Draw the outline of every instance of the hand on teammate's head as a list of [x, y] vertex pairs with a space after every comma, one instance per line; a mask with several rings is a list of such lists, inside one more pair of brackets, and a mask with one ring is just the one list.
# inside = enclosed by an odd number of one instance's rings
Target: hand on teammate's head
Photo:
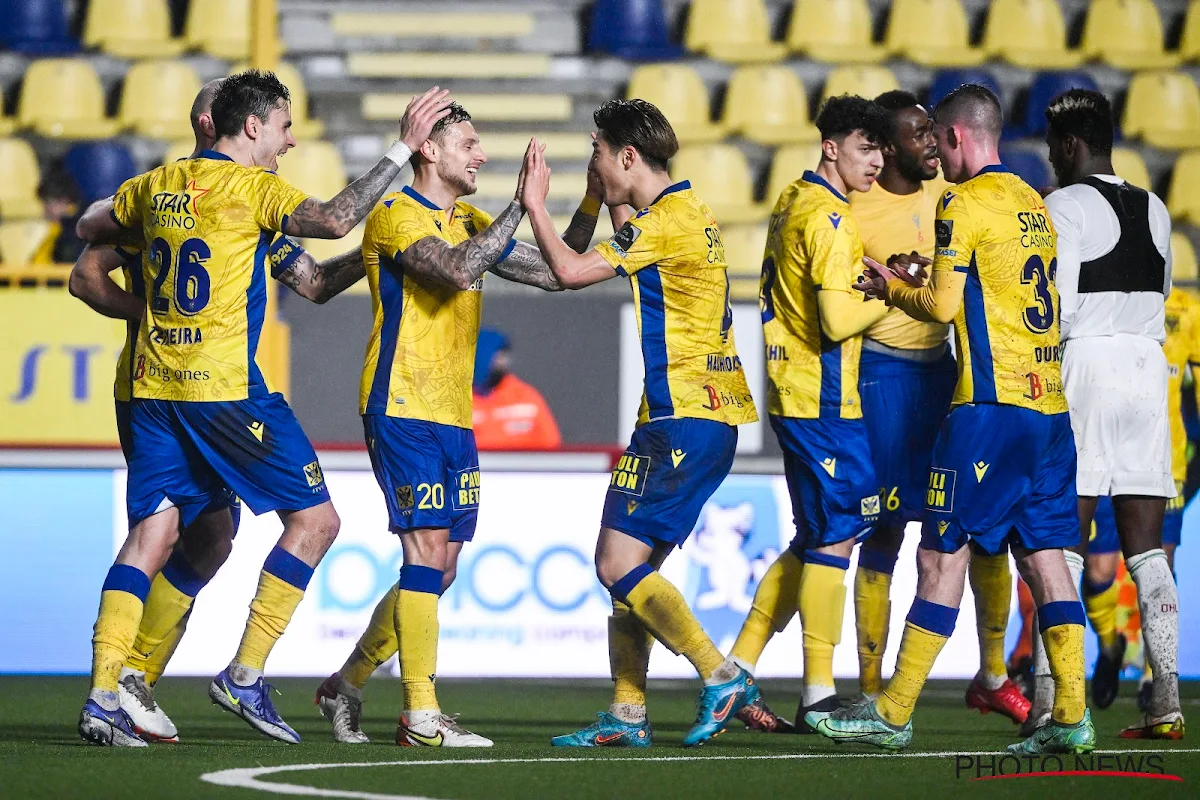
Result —
[[450, 105], [453, 101], [447, 90], [434, 86], [423, 94], [413, 97], [400, 121], [401, 130], [400, 138], [412, 152], [416, 153], [429, 136], [435, 124], [450, 113]]

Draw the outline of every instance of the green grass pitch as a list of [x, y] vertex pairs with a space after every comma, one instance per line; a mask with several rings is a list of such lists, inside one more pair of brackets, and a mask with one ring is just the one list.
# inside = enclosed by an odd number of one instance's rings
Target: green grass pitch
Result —
[[[704, 748], [685, 750], [677, 744], [691, 720], [697, 685], [680, 682], [652, 683], [649, 700], [656, 745], [648, 750], [564, 750], [549, 747], [548, 737], [586, 725], [610, 700], [607, 682], [439, 681], [439, 696], [446, 712], [463, 712], [462, 723], [498, 742], [489, 750], [442, 750], [395, 747], [392, 740], [401, 687], [396, 679], [376, 678], [366, 689], [363, 726], [373, 743], [360, 746], [336, 745], [311, 702], [318, 679], [280, 679], [276, 706], [305, 740], [295, 747], [267, 740], [207, 701], [205, 679], [166, 678], [159, 687], [158, 698], [180, 729], [182, 742], [136, 750], [98, 748], [81, 742], [74, 724], [86, 690], [86, 679], [75, 677], [0, 677], [0, 798], [265, 798], [282, 795], [366, 798], [436, 798], [474, 800], [517, 798], [723, 798], [885, 798], [1016, 797], [1159, 798], [1200, 796], [1200, 748], [1197, 741], [1126, 743], [1116, 732], [1135, 718], [1131, 684], [1111, 709], [1093, 714], [1103, 750], [1131, 753], [1139, 749], [1155, 750], [1163, 771], [1183, 781], [1109, 775], [978, 780], [972, 767], [956, 775], [956, 752], [996, 753], [1015, 738], [1015, 727], [1001, 717], [968, 712], [962, 704], [963, 682], [933, 682], [917, 708], [914, 744], [904, 756], [885, 756], [872, 749], [834, 745], [812, 736], [764, 735], [741, 730], [740, 722]], [[347, 765], [264, 774], [256, 780], [279, 789], [272, 792], [207, 783], [200, 776], [222, 770], [308, 764]], [[767, 702], [789, 717], [799, 688], [794, 681], [763, 681]], [[1184, 713], [1200, 720], [1200, 684], [1184, 683]], [[847, 682], [840, 692], [849, 697], [854, 687]], [[1110, 771], [1118, 767], [1111, 760], [1100, 766]]]

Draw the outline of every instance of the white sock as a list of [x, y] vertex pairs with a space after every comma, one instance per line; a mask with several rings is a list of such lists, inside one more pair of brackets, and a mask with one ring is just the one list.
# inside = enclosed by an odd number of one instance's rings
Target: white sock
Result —
[[1083, 556], [1071, 550], [1063, 550], [1064, 557], [1071, 575], [1072, 584], [1078, 597], [1085, 569], [1085, 560]]
[[1033, 623], [1034, 634], [1032, 638], [1033, 652], [1033, 659], [1034, 695], [1029, 717], [1036, 718], [1052, 709], [1054, 702], [1055, 692], [1053, 679], [1051, 675], [1047, 654], [1040, 633], [1040, 626], [1039, 621], [1035, 612]]
[[124, 679], [129, 676], [133, 676], [144, 681], [145, 677], [145, 672], [143, 671], [134, 670], [126, 666], [122, 666], [118, 678], [119, 681]]
[[264, 676], [264, 671], [250, 668], [235, 662], [230, 664], [229, 671], [231, 679], [236, 685], [244, 687], [251, 686]]
[[745, 660], [735, 656], [730, 656], [729, 660], [736, 665], [751, 675], [755, 674], [756, 668], [756, 664], [745, 661]]
[[803, 691], [803, 706], [807, 708], [826, 698], [837, 694], [834, 686], [813, 685], [805, 684]]
[[647, 710], [645, 705], [632, 704], [626, 703], [614, 703], [610, 705], [609, 713], [621, 721], [632, 724], [637, 724], [646, 721], [647, 717]]
[[705, 685], [711, 686], [726, 683], [735, 679], [738, 675], [740, 671], [740, 666], [727, 657], [714, 671], [708, 678], [704, 680]]
[[91, 689], [88, 697], [107, 711], [116, 711], [119, 707], [119, 695], [115, 692], [97, 689]]
[[980, 670], [977, 674], [976, 679], [987, 689], [993, 691], [1000, 689], [1008, 679], [1007, 674], [998, 676], [990, 674], [984, 670]]
[[1153, 549], [1130, 558], [1126, 562], [1129, 573], [1136, 586], [1146, 655], [1153, 672], [1154, 689], [1149, 713], [1155, 717], [1180, 711], [1177, 666], [1179, 632], [1178, 621], [1178, 596], [1176, 586], [1163, 549]]
[[425, 710], [404, 710], [402, 713], [402, 718], [405, 724], [409, 727], [414, 727], [431, 721], [439, 717], [441, 713], [439, 709], [427, 709]]

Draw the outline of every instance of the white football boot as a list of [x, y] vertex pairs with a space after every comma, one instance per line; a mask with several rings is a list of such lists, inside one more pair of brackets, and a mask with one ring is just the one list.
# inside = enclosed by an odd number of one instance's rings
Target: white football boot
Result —
[[468, 731], [457, 723], [457, 715], [449, 716], [435, 710], [429, 711], [406, 711], [401, 714], [396, 733], [396, 744], [404, 746], [454, 747], [458, 748], [473, 747], [490, 747], [494, 745], [491, 740]]
[[362, 701], [340, 691], [341, 677], [335, 673], [323, 682], [317, 690], [315, 702], [324, 718], [331, 723], [335, 741], [348, 744], [360, 744], [369, 743], [369, 738], [362, 732], [360, 724]]
[[135, 731], [140, 736], [149, 741], [175, 743], [179, 741], [177, 729], [169, 717], [156, 702], [154, 689], [145, 682], [145, 674], [122, 667], [118, 681], [118, 691], [120, 706], [130, 717]]

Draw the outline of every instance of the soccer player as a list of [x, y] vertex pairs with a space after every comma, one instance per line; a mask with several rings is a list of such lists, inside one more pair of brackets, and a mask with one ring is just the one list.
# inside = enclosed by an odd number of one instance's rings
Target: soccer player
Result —
[[936, 251], [931, 279], [924, 288], [913, 288], [894, 273], [919, 260], [900, 256], [888, 267], [867, 259], [869, 274], [859, 286], [870, 296], [881, 297], [918, 319], [954, 323], [960, 374], [951, 409], [942, 426], [934, 448], [918, 562], [918, 590], [908, 616], [895, 673], [878, 699], [828, 714], [808, 714], [808, 722], [829, 738], [901, 750], [912, 740], [912, 710], [934, 662], [954, 628], [970, 557], [969, 541], [993, 556], [1008, 545], [1032, 590], [1057, 692], [1052, 720], [1026, 740], [1009, 748], [1014, 753], [1087, 752], [1095, 747], [1095, 733], [1084, 700], [1083, 611], [1062, 551], [1077, 543], [1075, 452], [1057, 358], [1059, 339], [1055, 307], [1055, 231], [1038, 193], [1001, 165], [997, 150], [1003, 120], [998, 99], [985, 88], [969, 83], [948, 94], [934, 114], [938, 152], [946, 179], [959, 184], [942, 195], [936, 219]]
[[274, 174], [278, 157], [294, 146], [287, 88], [272, 74], [251, 70], [223, 79], [211, 106], [217, 143], [198, 157], [169, 164], [126, 182], [116, 196], [111, 214], [86, 215], [79, 222], [80, 236], [91, 243], [112, 242], [128, 230], [141, 230], [146, 248], [142, 266], [147, 300], [134, 351], [127, 502], [131, 531], [104, 583], [93, 643], [92, 689], [80, 715], [79, 731], [86, 740], [105, 745], [142, 746], [118, 700], [117, 678], [134, 641], [151, 581], [167, 561], [180, 531], [216, 499], [232, 492], [258, 514], [276, 509], [284, 525], [284, 534], [265, 562], [242, 641], [230, 666], [212, 680], [209, 697], [265, 734], [290, 743], [300, 739], [275, 711], [263, 675], [266, 660], [299, 603], [314, 569], [340, 527], [314, 452], [280, 393], [273, 393], [254, 360], [266, 302], [266, 254], [274, 231], [325, 238], [343, 237], [373, 206], [445, 109], [445, 93], [432, 91], [413, 101], [401, 125], [401, 138], [377, 165], [327, 203], [307, 196]]
[[614, 600], [609, 626], [610, 661], [614, 683], [614, 703], [584, 730], [551, 739], [555, 747], [649, 746], [653, 738], [646, 711], [646, 675], [652, 638], [689, 659], [703, 681], [695, 724], [683, 737], [684, 746], [697, 746], [722, 732], [727, 722], [760, 694], [752, 676], [723, 657], [677, 591], [656, 569], [690, 534], [705, 503], [731, 469], [739, 425], [758, 418], [734, 343], [724, 248], [715, 218], [686, 181], [672, 182], [666, 167], [679, 148], [674, 131], [659, 109], [645, 100], [611, 100], [596, 109], [592, 162], [609, 208], [627, 205], [639, 210], [607, 241], [580, 255], [559, 239], [545, 205], [550, 171], [539, 146], [527, 152], [522, 196], [539, 248], [561, 285], [576, 290], [621, 275], [630, 279], [645, 365], [645, 390], [631, 443], [613, 471], [605, 501], [596, 553], [597, 575]]
[[[1130, 575], [1136, 586], [1147, 655], [1153, 671], [1153, 695], [1141, 723], [1123, 731], [1123, 737], [1181, 739], [1185, 731], [1178, 692], [1178, 594], [1162, 541], [1166, 501], [1178, 495], [1173, 475], [1168, 391], [1170, 366], [1162, 346], [1165, 341], [1165, 297], [1171, 290], [1170, 217], [1161, 199], [1116, 177], [1111, 162], [1113, 119], [1109, 101], [1097, 91], [1074, 89], [1055, 97], [1046, 110], [1048, 152], [1061, 188], [1045, 199], [1058, 237], [1058, 275], [1063, 343], [1062, 374], [1078, 454], [1079, 536], [1076, 551], [1070, 555], [1077, 581], [1082, 572], [1098, 496], [1111, 495], [1118, 536]], [[1115, 616], [1116, 590], [1111, 577], [1093, 575], [1084, 585], [1085, 602], [1096, 627], [1105, 633], [1093, 686], [1093, 699], [1102, 708], [1114, 700], [1124, 646], [1106, 622]], [[1053, 683], [1046, 679], [1047, 665], [1035, 652], [1035, 716], [1045, 715]]]
[[[808, 711], [831, 711], [839, 707], [833, 680], [833, 652], [841, 637], [846, 590], [844, 582], [854, 544], [870, 532], [879, 516], [880, 500], [859, 398], [858, 371], [862, 332], [881, 320], [888, 311], [884, 303], [864, 300], [851, 288], [860, 270], [864, 247], [846, 195], [869, 190], [884, 164], [881, 148], [888, 135], [889, 117], [881, 107], [857, 95], [828, 99], [815, 120], [823, 140], [820, 163], [780, 193], [771, 218], [761, 280], [760, 300], [768, 369], [768, 412], [782, 450], [797, 535], [760, 581], [751, 610], [730, 654], [740, 667], [752, 673], [770, 635], [784, 627], [798, 608], [803, 628], [804, 686], [797, 714], [800, 730], [811, 733], [800, 721]], [[753, 727], [764, 727], [744, 718]]]
[[[914, 319], [895, 307], [864, 333], [859, 378], [863, 415], [881, 496], [880, 520], [871, 536], [863, 542], [853, 585], [862, 695], [874, 699], [882, 690], [882, 661], [888, 634], [891, 578], [907, 523], [922, 519], [931, 455], [939, 426], [948, 412], [957, 376], [956, 363], [948, 344], [949, 328], [945, 324]], [[858, 224], [866, 256], [885, 264], [894, 253], [915, 253], [931, 260], [934, 254], [934, 222], [938, 200], [949, 186], [939, 174], [932, 120], [913, 94], [893, 90], [874, 99], [890, 114], [888, 143], [883, 148], [884, 166], [871, 190], [850, 194], [851, 213]], [[1007, 677], [1004, 649], [1012, 587], [1007, 550], [991, 556], [973, 547], [969, 573], [975, 604], [982, 666], [965, 693], [968, 707], [998, 712], [1019, 723], [1027, 717], [1030, 703]]]
[[[386, 197], [369, 215], [362, 250], [373, 298], [374, 328], [368, 343], [359, 392], [366, 443], [375, 475], [386, 501], [391, 530], [400, 536], [404, 560], [397, 584], [379, 601], [369, 625], [342, 668], [320, 686], [316, 700], [339, 742], [366, 743], [359, 724], [362, 687], [378, 665], [399, 651], [404, 699], [395, 741], [406, 746], [489, 747], [491, 740], [468, 731], [440, 710], [434, 686], [438, 640], [438, 599], [454, 578], [461, 548], [474, 537], [480, 494], [478, 455], [472, 425], [472, 378], [481, 317], [484, 272], [554, 292], [562, 289], [535, 247], [511, 239], [524, 214], [519, 196], [495, 219], [462, 199], [476, 192], [476, 173], [488, 160], [468, 112], [455, 103], [413, 153], [413, 185]], [[568, 247], [581, 252], [590, 243], [600, 202], [594, 191], [564, 237]]]

